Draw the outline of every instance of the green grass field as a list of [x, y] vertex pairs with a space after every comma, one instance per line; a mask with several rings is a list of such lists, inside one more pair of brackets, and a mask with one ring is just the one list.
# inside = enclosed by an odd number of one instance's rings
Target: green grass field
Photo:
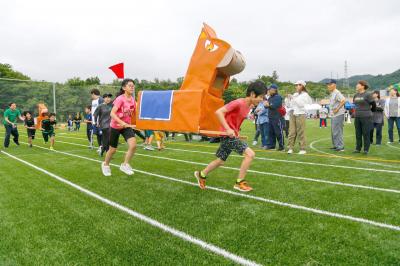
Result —
[[[49, 151], [38, 133], [32, 149], [26, 146], [26, 131], [20, 125], [21, 144], [18, 148], [13, 142], [5, 152], [33, 165], [16, 160], [2, 152], [0, 157], [0, 265], [133, 265], [234, 265], [237, 260], [176, 236], [99, 200], [51, 176], [55, 175], [174, 229], [248, 261], [265, 265], [400, 265], [400, 143], [388, 145], [385, 125], [383, 145], [379, 147], [373, 145], [368, 156], [351, 154], [355, 142], [353, 125], [345, 125], [345, 152], [338, 154], [330, 151], [330, 129], [320, 129], [315, 119], [307, 124], [308, 155], [302, 155], [256, 149], [256, 157], [247, 178], [255, 190], [246, 194], [236, 192], [233, 187], [241, 160], [240, 156], [231, 156], [224, 167], [212, 173], [208, 179], [209, 190], [202, 191], [197, 187], [192, 173], [212, 160], [218, 145], [194, 141], [187, 144], [181, 136], [176, 142], [168, 142], [165, 151], [146, 151], [139, 147], [131, 165], [137, 170], [133, 176], [126, 176], [114, 166], [112, 178], [101, 175], [99, 157], [95, 151], [88, 149], [84, 127], [80, 133], [57, 130], [55, 151]], [[248, 135], [250, 146], [255, 126], [247, 121], [243, 127], [243, 135]], [[111, 162], [120, 165], [123, 156], [121, 151]], [[126, 150], [125, 144], [120, 144], [120, 151]], [[4, 132], [2, 128], [0, 135], [3, 143]], [[36, 170], [32, 165], [49, 172]]]

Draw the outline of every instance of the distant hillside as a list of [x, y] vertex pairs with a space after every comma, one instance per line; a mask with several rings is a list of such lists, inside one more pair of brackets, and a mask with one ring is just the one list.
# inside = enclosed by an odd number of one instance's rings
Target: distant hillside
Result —
[[[400, 69], [390, 74], [389, 74], [373, 76], [368, 74], [364, 75], [359, 75], [351, 76], [349, 79], [350, 86], [353, 87], [356, 85], [359, 80], [364, 80], [368, 81], [368, 82], [373, 89], [383, 89], [393, 84], [400, 82]], [[343, 79], [339, 79], [337, 84], [341, 87], [343, 83]], [[328, 79], [325, 79], [320, 81], [321, 83], [325, 83]]]

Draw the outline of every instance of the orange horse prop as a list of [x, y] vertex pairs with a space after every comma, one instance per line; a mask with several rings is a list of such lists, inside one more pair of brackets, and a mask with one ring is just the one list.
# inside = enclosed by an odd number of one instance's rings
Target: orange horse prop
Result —
[[198, 39], [198, 40], [182, 85], [180, 89], [175, 91], [140, 91], [138, 95], [138, 102], [136, 116], [132, 118], [138, 129], [160, 130], [165, 131], [194, 133], [208, 135], [216, 135], [220, 134], [220, 124], [214, 112], [225, 104], [221, 96], [229, 85], [230, 77], [243, 71], [245, 64], [244, 59], [240, 52], [233, 49], [230, 44], [218, 38], [214, 30], [205, 23]]

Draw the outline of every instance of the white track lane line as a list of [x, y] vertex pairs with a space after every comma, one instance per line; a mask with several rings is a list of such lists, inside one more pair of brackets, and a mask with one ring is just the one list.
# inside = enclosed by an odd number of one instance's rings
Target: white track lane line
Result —
[[72, 182], [46, 170], [26, 161], [19, 158], [6, 152], [0, 151], [4, 154], [10, 157], [47, 175], [52, 177], [57, 180], [65, 184], [78, 190], [83, 193], [104, 203], [108, 205], [126, 213], [154, 227], [158, 228], [179, 238], [185, 241], [189, 242], [223, 257], [241, 265], [261, 265], [257, 263], [239, 256], [219, 247], [201, 240], [186, 233], [173, 228], [160, 222], [126, 207], [118, 203], [108, 199], [102, 196], [80, 186]]
[[[256, 157], [255, 160], [272, 161], [299, 164], [307, 165], [311, 165], [325, 167], [348, 169], [351, 169], [365, 171], [380, 172], [393, 173], [400, 174], [400, 170], [391, 170], [381, 169], [369, 168], [361, 167], [347, 166], [330, 164], [316, 163], [312, 162], [308, 162], [289, 160], [279, 159], [260, 157]], [[176, 148], [171, 148], [167, 147], [166, 149], [168, 150], [181, 151], [194, 153], [209, 154], [215, 155], [215, 153], [211, 152], [207, 152], [195, 150], [191, 150]], [[242, 158], [242, 156], [233, 154], [231, 154], [230, 157], [235, 157]], [[337, 157], [337, 155], [328, 153], [325, 153], [336, 157]], [[64, 138], [68, 138], [69, 137], [61, 136]], [[79, 139], [77, 138], [72, 138], [75, 139]], [[394, 147], [392, 148], [396, 148], [398, 147]]]
[[324, 138], [326, 139], [322, 139], [316, 140], [310, 143], [309, 147], [313, 150], [317, 152], [335, 157], [339, 159], [350, 160], [364, 163], [374, 165], [381, 166], [385, 167], [398, 169], [399, 167], [394, 165], [390, 165], [382, 163], [374, 162], [370, 161], [362, 160], [362, 158], [358, 159], [348, 158], [344, 157], [334, 154], [323, 151], [320, 150], [314, 147], [315, 144], [321, 141], [328, 140], [328, 138]]
[[[333, 181], [324, 180], [320, 179], [295, 176], [266, 172], [248, 169], [248, 173], [253, 173], [265, 175], [281, 177], [285, 178], [298, 180], [312, 182], [322, 183], [331, 185], [335, 185], [348, 187], [360, 189], [365, 189], [378, 191], [391, 193], [395, 193], [400, 194], [400, 190], [394, 189], [376, 187], [363, 185]], [[205, 166], [209, 164], [204, 163], [189, 161], [171, 158], [158, 156], [154, 156], [140, 153], [136, 152], [135, 155], [140, 156], [147, 157], [164, 160], [174, 161], [189, 164]], [[71, 145], [80, 146], [86, 147], [86, 145], [68, 142], [58, 141], [58, 142]], [[239, 171], [239, 168], [230, 167], [226, 166], [221, 166], [220, 168], [232, 170]], [[116, 151], [120, 153], [126, 153], [123, 151]]]
[[[343, 214], [331, 212], [313, 208], [305, 207], [305, 206], [288, 203], [270, 199], [237, 192], [216, 187], [208, 186], [207, 187], [208, 190], [212, 190], [231, 195], [250, 199], [258, 201], [272, 204], [304, 211], [325, 216], [333, 217], [352, 221], [360, 223], [372, 225], [377, 227], [384, 228], [397, 231], [400, 231], [400, 226], [388, 224], [371, 220], [366, 219]], [[162, 179], [176, 182], [197, 187], [198, 186], [197, 182], [195, 183], [172, 177], [170, 177], [136, 169], [133, 170], [136, 172], [151, 176], [157, 177]], [[102, 161], [95, 159], [75, 154], [54, 150], [53, 152], [91, 161], [101, 163]], [[47, 150], [49, 149], [39, 146], [35, 146], [35, 147]], [[112, 166], [119, 167], [119, 165], [113, 164], [111, 163]], [[98, 166], [100, 169], [100, 164]]]
[[392, 146], [394, 145], [390, 143], [386, 143], [387, 146], [394, 149], [400, 150], [400, 147], [394, 146]]

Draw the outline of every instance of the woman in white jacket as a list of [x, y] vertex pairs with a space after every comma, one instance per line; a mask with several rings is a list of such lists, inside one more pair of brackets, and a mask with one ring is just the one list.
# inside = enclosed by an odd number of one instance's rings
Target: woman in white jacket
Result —
[[292, 112], [290, 115], [289, 130], [288, 147], [288, 154], [292, 154], [295, 143], [299, 141], [300, 145], [300, 149], [299, 154], [306, 154], [306, 140], [305, 135], [306, 117], [306, 113], [305, 106], [312, 103], [312, 99], [307, 92], [306, 87], [306, 82], [300, 80], [294, 84], [296, 88], [296, 93], [288, 96], [292, 110]]
[[389, 98], [387, 98], [385, 102], [384, 113], [388, 120], [388, 128], [389, 142], [387, 143], [392, 143], [394, 142], [394, 138], [393, 133], [394, 124], [396, 124], [397, 129], [399, 137], [399, 143], [400, 141], [400, 100], [399, 93], [396, 88], [395, 90], [394, 88], [390, 90]]

